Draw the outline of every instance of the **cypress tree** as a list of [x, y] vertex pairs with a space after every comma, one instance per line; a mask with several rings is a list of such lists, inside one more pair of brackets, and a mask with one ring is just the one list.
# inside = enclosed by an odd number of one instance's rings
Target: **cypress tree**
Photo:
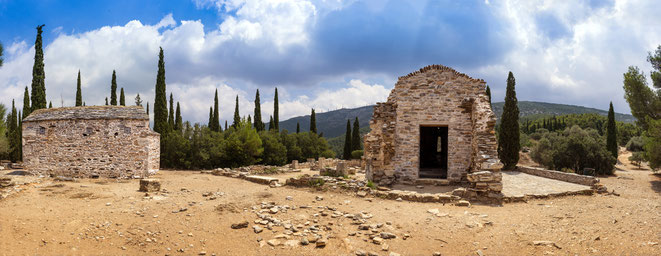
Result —
[[140, 93], [138, 93], [135, 98], [135, 102], [136, 106], [142, 106], [142, 100], [139, 94]]
[[607, 134], [607, 148], [616, 159], [617, 159], [618, 153], [617, 136], [616, 131], [616, 125], [614, 111], [612, 102], [610, 102], [609, 111], [608, 111]]
[[180, 105], [178, 101], [176, 107], [176, 112], [175, 117], [176, 115], [175, 122], [175, 130], [181, 131], [183, 127], [183, 123], [181, 114], [180, 109]]
[[268, 127], [269, 131], [273, 130], [274, 129], [273, 120], [273, 116], [270, 116], [269, 124]]
[[8, 134], [8, 140], [10, 148], [9, 155], [10, 153], [10, 160], [13, 162], [20, 161], [22, 152], [22, 145], [21, 138], [22, 130], [21, 119], [22, 113], [16, 109], [14, 102], [12, 100], [12, 111], [9, 119], [8, 130], [11, 130], [11, 133]]
[[50, 103], [49, 101], [49, 106], [48, 107], [49, 109], [54, 107], [52, 105], [52, 100]]
[[125, 103], [125, 96], [123, 88], [123, 86], [120, 91], [120, 103], [118, 103], [122, 106], [123, 106], [127, 105]]
[[116, 106], [117, 104], [117, 95], [116, 90], [117, 86], [116, 77], [116, 73], [114, 69], [113, 72], [111, 80], [111, 95], [110, 104]]
[[81, 86], [81, 78], [80, 71], [79, 69], [77, 80], [76, 100], [76, 105], [74, 106], [82, 106], [83, 104]]
[[261, 105], [260, 101], [259, 90], [257, 89], [255, 97], [254, 118], [254, 127], [257, 131], [261, 131], [264, 130], [264, 124], [261, 117]]
[[168, 124], [167, 118], [168, 114], [167, 106], [165, 74], [164, 59], [163, 49], [160, 47], [158, 66], [158, 70], [155, 88], [154, 116], [154, 131], [163, 134], [166, 132]]
[[24, 93], [23, 105], [23, 109], [22, 114], [24, 115], [26, 115], [22, 117], [25, 117], [30, 114], [31, 110], [30, 103], [30, 95], [28, 91], [28, 87], [26, 85]]
[[108, 99], [106, 96], [105, 101], [105, 105], [110, 105], [108, 103]]
[[228, 124], [226, 119], [225, 121], [225, 124], [224, 127], [226, 131], [228, 128]]
[[347, 160], [351, 158], [352, 143], [351, 128], [350, 120], [348, 118], [347, 121], [346, 128], [344, 145], [343, 154], [343, 159]]
[[491, 93], [490, 88], [487, 84], [486, 89], [486, 94], [488, 97], [488, 98], [490, 105], [492, 101], [491, 100]]
[[236, 97], [236, 100], [234, 114], [232, 127], [237, 128], [240, 123], [241, 119], [239, 113], [239, 105], [238, 94]]
[[213, 107], [210, 107], [209, 117], [208, 124], [209, 129], [213, 131], [212, 126], [213, 128]]
[[221, 128], [220, 126], [219, 115], [219, 106], [218, 93], [217, 88], [215, 92], [214, 103], [213, 122], [212, 132], [213, 131], [220, 132]]
[[173, 101], [173, 95], [171, 92], [169, 106], [168, 124], [168, 128], [169, 130], [173, 130], [175, 127], [175, 121]]
[[23, 120], [20, 110], [18, 116], [19, 116], [18, 125], [18, 130], [19, 131], [15, 132], [15, 137], [16, 143], [18, 146], [18, 159], [21, 160], [22, 160], [22, 122]]
[[360, 130], [358, 118], [356, 116], [353, 125], [352, 137], [351, 142], [352, 140], [351, 149], [353, 151], [362, 149], [361, 148], [361, 144], [360, 133], [359, 128]]
[[7, 136], [9, 147], [9, 157], [12, 162], [17, 161], [18, 147], [15, 139], [15, 135], [18, 131], [17, 120], [17, 114], [14, 100], [12, 100], [12, 108], [10, 113], [7, 118], [8, 122], [7, 127]]
[[275, 90], [274, 103], [274, 113], [273, 118], [274, 126], [275, 130], [279, 131], [279, 108], [278, 95], [278, 91], [276, 86]]
[[147, 101], [146, 108], [146, 112], [149, 117], [149, 112], [150, 114], [149, 109], [149, 104]]
[[252, 124], [252, 122], [251, 115], [248, 115], [247, 120], [247, 121], [251, 126]]
[[314, 108], [311, 110], [310, 125], [310, 131], [316, 134], [317, 134], [316, 121], [315, 111]]
[[296, 131], [297, 135], [300, 131], [300, 126], [299, 122], [297, 122]]
[[38, 109], [46, 108], [45, 76], [44, 65], [44, 58], [42, 42], [42, 34], [44, 25], [39, 25], [41, 26], [37, 26], [37, 35], [35, 43], [35, 53], [32, 77], [32, 82], [31, 86], [32, 92], [31, 96], [32, 102], [30, 109], [27, 113], [22, 113], [27, 116], [30, 112]]
[[516, 97], [515, 86], [515, 79], [511, 71], [509, 72], [507, 82], [505, 102], [501, 119], [501, 124], [498, 139], [498, 153], [501, 161], [504, 165], [504, 170], [511, 170], [515, 168], [519, 160], [520, 143], [519, 138], [519, 122], [518, 120], [519, 116], [518, 101]]

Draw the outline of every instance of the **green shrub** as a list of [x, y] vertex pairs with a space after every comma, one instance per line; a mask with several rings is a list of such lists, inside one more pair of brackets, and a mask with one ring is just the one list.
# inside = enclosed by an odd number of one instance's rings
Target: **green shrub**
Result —
[[604, 175], [609, 175], [613, 173], [616, 160], [606, 148], [605, 138], [599, 134], [596, 130], [589, 128], [584, 130], [576, 125], [562, 132], [553, 132], [545, 133], [539, 141], [533, 148], [531, 154], [532, 159], [541, 165], [547, 168], [563, 171], [563, 169], [570, 169], [582, 174], [584, 168], [591, 168], [595, 169], [595, 174]]
[[626, 148], [628, 151], [635, 152], [643, 151], [645, 142], [643, 138], [644, 137], [638, 136], [634, 137], [632, 137], [626, 144]]
[[352, 159], [361, 159], [362, 155], [363, 157], [364, 151], [362, 150], [355, 150], [351, 152], [351, 155]]
[[644, 160], [644, 153], [642, 152], [633, 152], [633, 154], [627, 159], [632, 162], [631, 163], [635, 165], [639, 168], [641, 167], [642, 163]]
[[371, 181], [368, 181], [366, 185], [368, 187], [372, 189], [376, 189], [377, 186]]

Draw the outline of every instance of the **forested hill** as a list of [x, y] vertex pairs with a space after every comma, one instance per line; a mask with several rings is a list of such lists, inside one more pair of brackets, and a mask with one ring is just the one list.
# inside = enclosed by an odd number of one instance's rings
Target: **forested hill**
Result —
[[[318, 132], [323, 133], [324, 137], [331, 138], [339, 136], [344, 134], [346, 130], [346, 120], [350, 119], [353, 125], [354, 117], [358, 117], [361, 128], [369, 126], [369, 121], [373, 112], [373, 105], [350, 109], [342, 109], [330, 111], [322, 113], [316, 113], [317, 126]], [[608, 111], [604, 110], [572, 105], [539, 102], [527, 101], [519, 101], [520, 117], [539, 117], [557, 115], [592, 113], [596, 113], [606, 116]], [[295, 132], [297, 122], [299, 122], [301, 131], [309, 131], [310, 114], [293, 118], [280, 122], [280, 129], [286, 129], [291, 132]], [[615, 117], [617, 121], [630, 123], [635, 121], [633, 115], [616, 113]], [[495, 102], [492, 106], [497, 118], [502, 114], [503, 102]]]
[[[596, 113], [607, 117], [608, 111], [604, 110], [580, 106], [560, 104], [529, 101], [519, 101], [518, 104], [520, 113], [520, 117], [539, 117], [557, 115], [575, 114]], [[617, 113], [616, 109], [615, 117], [616, 121], [628, 123], [632, 123], [636, 120], [632, 115]], [[497, 102], [492, 104], [492, 108], [498, 119], [501, 116], [504, 104], [504, 102]]]
[[[319, 133], [323, 133], [324, 137], [329, 138], [335, 137], [344, 134], [346, 131], [346, 120], [350, 118], [352, 126], [354, 121], [355, 117], [359, 118], [360, 127], [368, 127], [373, 111], [373, 105], [349, 109], [341, 109], [315, 114], [316, 118], [316, 126]], [[281, 130], [286, 129], [291, 132], [295, 132], [297, 123], [299, 121], [301, 131], [309, 131], [310, 115], [296, 117], [283, 121], [281, 121], [279, 125]]]

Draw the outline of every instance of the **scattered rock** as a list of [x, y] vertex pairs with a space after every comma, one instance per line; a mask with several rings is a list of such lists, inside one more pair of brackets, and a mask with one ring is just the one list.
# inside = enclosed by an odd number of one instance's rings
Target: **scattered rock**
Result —
[[539, 240], [541, 241], [533, 241], [533, 245], [538, 246], [552, 246], [557, 248], [558, 249], [563, 249], [554, 242], [552, 241]]
[[431, 209], [427, 210], [427, 212], [432, 214], [435, 215], [436, 215], [440, 213], [438, 209], [434, 208], [435, 209]]
[[389, 256], [400, 256], [400, 254], [399, 253], [391, 252], [390, 252]]
[[267, 243], [269, 245], [275, 247], [281, 244], [279, 240], [275, 239], [270, 239], [272, 240], [268, 240]]
[[322, 201], [324, 199], [323, 196], [316, 196], [315, 199], [317, 201]]
[[383, 239], [380, 237], [374, 237], [372, 240], [374, 244], [375, 244], [379, 245], [383, 243]]
[[454, 204], [457, 206], [461, 206], [468, 207], [470, 206], [470, 202], [466, 200], [460, 200], [456, 203]]
[[306, 237], [302, 237], [304, 238], [301, 238], [300, 243], [303, 245], [308, 245], [309, 243], [308, 239]]
[[263, 230], [263, 228], [257, 225], [254, 225], [253, 227], [254, 233], [261, 233]]
[[318, 248], [325, 247], [327, 243], [328, 242], [324, 239], [318, 239], [315, 243], [316, 247]]
[[144, 192], [155, 192], [160, 191], [161, 187], [161, 184], [159, 180], [155, 179], [141, 179], [140, 182], [140, 186], [139, 191]]
[[386, 239], [392, 239], [396, 238], [396, 235], [393, 234], [388, 232], [381, 232], [380, 235], [381, 238]]
[[361, 197], [365, 197], [367, 196], [367, 192], [365, 191], [358, 191], [357, 194], [357, 196]]
[[366, 252], [362, 250], [357, 250], [356, 252], [355, 250], [355, 255], [358, 256], [367, 256], [367, 252]]
[[240, 229], [247, 228], [249, 223], [248, 221], [243, 221], [243, 222], [232, 224], [231, 227], [233, 229]]

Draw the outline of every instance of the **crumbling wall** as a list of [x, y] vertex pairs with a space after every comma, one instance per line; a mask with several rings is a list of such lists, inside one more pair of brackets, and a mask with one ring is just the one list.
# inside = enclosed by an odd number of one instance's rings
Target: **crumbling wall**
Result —
[[370, 122], [371, 131], [364, 138], [364, 157], [366, 165], [366, 175], [368, 180], [372, 180], [386, 184], [392, 183], [395, 178], [392, 166], [391, 161], [395, 154], [394, 141], [396, 114], [396, 104], [389, 102], [384, 103], [378, 103], [374, 108], [374, 113]]

